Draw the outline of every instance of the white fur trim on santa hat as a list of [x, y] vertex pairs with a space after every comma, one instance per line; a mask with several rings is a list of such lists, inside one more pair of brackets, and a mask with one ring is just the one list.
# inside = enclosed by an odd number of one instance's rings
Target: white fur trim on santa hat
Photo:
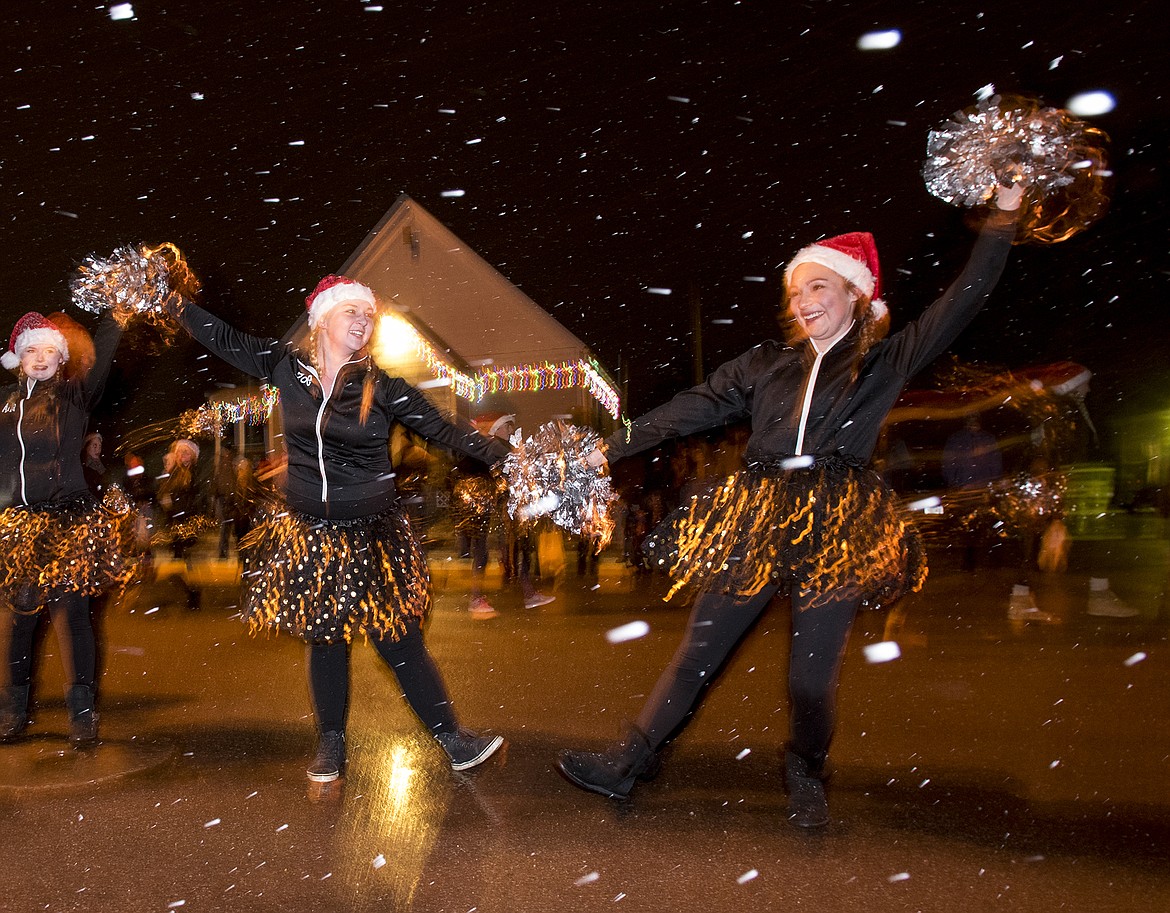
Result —
[[868, 296], [873, 294], [875, 286], [875, 279], [873, 274], [865, 264], [842, 252], [823, 246], [815, 244], [801, 249], [791, 260], [785, 270], [785, 282], [788, 283], [795, 268], [803, 263], [812, 262], [826, 267], [841, 276]]
[[173, 449], [176, 451], [181, 448], [186, 448], [192, 453], [195, 459], [198, 459], [200, 455], [200, 448], [195, 442], [189, 439], [179, 439], [174, 442]]
[[498, 433], [506, 423], [515, 423], [516, 416], [513, 414], [505, 414], [496, 419], [489, 429], [489, 434], [496, 437]]
[[1083, 392], [1091, 380], [1093, 374], [1088, 368], [1084, 368], [1066, 380], [1053, 386], [1052, 391], [1058, 395], [1064, 395]]
[[330, 287], [317, 294], [308, 310], [308, 320], [310, 327], [316, 327], [332, 308], [344, 301], [351, 300], [361, 301], [372, 305], [376, 304], [374, 293], [366, 285], [353, 281], [347, 281]]
[[25, 330], [18, 336], [13, 350], [4, 353], [0, 358], [0, 365], [9, 370], [15, 370], [20, 364], [21, 357], [28, 348], [33, 345], [52, 344], [61, 352], [63, 364], [69, 360], [68, 346], [64, 336], [61, 332], [51, 327], [45, 326]]

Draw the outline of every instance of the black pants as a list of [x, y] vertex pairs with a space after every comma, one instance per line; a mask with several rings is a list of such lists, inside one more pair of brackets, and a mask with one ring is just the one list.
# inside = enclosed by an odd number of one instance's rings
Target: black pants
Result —
[[[95, 687], [96, 645], [90, 610], [90, 598], [76, 593], [66, 593], [48, 603], [46, 607], [59, 642], [62, 664], [68, 684]], [[10, 684], [16, 686], [28, 685], [31, 679], [33, 643], [36, 630], [44, 610], [28, 614], [12, 611], [8, 660]]]
[[[457, 730], [457, 720], [441, 674], [426, 648], [419, 620], [415, 619], [408, 623], [408, 632], [396, 641], [385, 635], [370, 634], [368, 639], [396, 677], [410, 707], [432, 734]], [[310, 644], [308, 648], [309, 682], [319, 732], [345, 731], [349, 688], [349, 643], [341, 642], [332, 644]]]
[[[824, 764], [835, 725], [836, 692], [847, 640], [859, 603], [857, 594], [841, 592], [818, 596], [816, 606], [811, 595], [794, 592], [791, 602], [792, 628], [788, 681], [791, 707], [789, 747], [817, 770]], [[688, 631], [636, 720], [655, 750], [682, 728], [699, 702], [705, 687], [714, 680], [731, 654], [778, 591], [771, 586], [753, 597], [738, 597], [705, 592], [696, 599], [689, 621]]]

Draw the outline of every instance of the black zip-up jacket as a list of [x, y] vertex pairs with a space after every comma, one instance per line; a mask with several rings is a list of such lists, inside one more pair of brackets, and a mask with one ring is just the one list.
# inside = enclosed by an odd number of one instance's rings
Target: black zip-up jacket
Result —
[[683, 392], [611, 435], [604, 444], [610, 461], [649, 449], [667, 439], [694, 433], [750, 416], [752, 430], [743, 458], [750, 463], [769, 463], [795, 456], [837, 456], [865, 464], [871, 459], [884, 420], [910, 378], [943, 352], [979, 312], [1002, 273], [1015, 231], [1015, 213], [996, 211], [989, 217], [960, 276], [916, 321], [872, 346], [862, 358], [856, 379], [852, 378], [859, 342], [859, 324], [855, 325], [826, 352], [818, 352], [810, 339], [792, 346], [769, 340], [717, 368], [704, 383]]
[[101, 396], [122, 331], [114, 319], [107, 315], [99, 324], [94, 336], [96, 362], [85, 376], [66, 380], [62, 376], [64, 366], [48, 381], [39, 382], [26, 377], [0, 391], [0, 453], [6, 465], [15, 468], [12, 504], [30, 506], [75, 497], [89, 492], [82, 466], [81, 452], [92, 409]]
[[[244, 334], [193, 303], [187, 303], [178, 316], [190, 334], [225, 362], [279, 389], [288, 459], [285, 487], [286, 502], [295, 510], [323, 519], [342, 520], [374, 515], [396, 505], [397, 496], [387, 443], [396, 420], [441, 446], [492, 464], [504, 458], [510, 450], [505, 443], [479, 434], [469, 422], [451, 423], [416, 388], [372, 365], [369, 356], [353, 358], [339, 370], [332, 395], [325, 398], [317, 371], [308, 359], [276, 339]], [[364, 424], [359, 420], [363, 385], [368, 370], [375, 372], [373, 404]]]

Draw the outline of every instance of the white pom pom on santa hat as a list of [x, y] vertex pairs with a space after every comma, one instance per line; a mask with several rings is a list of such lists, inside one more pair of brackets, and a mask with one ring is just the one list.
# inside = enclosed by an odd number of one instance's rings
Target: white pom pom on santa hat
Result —
[[8, 349], [0, 357], [0, 365], [12, 372], [19, 367], [22, 355], [30, 346], [38, 344], [53, 344], [61, 353], [63, 362], [67, 362], [69, 358], [68, 346], [65, 337], [58, 327], [38, 312], [28, 312], [18, 320], [11, 334]]

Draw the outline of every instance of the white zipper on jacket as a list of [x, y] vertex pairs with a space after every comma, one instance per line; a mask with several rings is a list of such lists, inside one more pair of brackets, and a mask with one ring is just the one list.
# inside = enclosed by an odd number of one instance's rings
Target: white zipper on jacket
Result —
[[822, 351], [816, 345], [815, 341], [810, 341], [817, 353], [806, 387], [801, 413], [794, 456], [803, 456], [803, 446], [808, 416], [811, 409], [811, 402], [823, 357], [842, 339], [847, 335], [852, 328], [854, 321], [847, 328]]
[[30, 398], [37, 381], [29, 378], [26, 382], [26, 391], [25, 396], [21, 398], [16, 425], [17, 438], [20, 445], [19, 473], [21, 497], [21, 503], [28, 505], [25, 470], [25, 464], [26, 450], [22, 433], [22, 426], [24, 414], [24, 404]]
[[[325, 409], [333, 392], [332, 388], [326, 395], [322, 380], [313, 365], [305, 364], [306, 369], [318, 382], [323, 394], [322, 403], [318, 410], [315, 423], [315, 434], [317, 442], [317, 453], [319, 469], [322, 481], [321, 494], [321, 500], [323, 504], [327, 502], [328, 496], [328, 483], [324, 459], [324, 448], [322, 432], [322, 423]], [[352, 359], [340, 366], [334, 377], [334, 389], [338, 377], [343, 369], [356, 361]]]
[[818, 351], [812, 367], [806, 387], [801, 413], [797, 439], [795, 447], [794, 456], [803, 456], [803, 445], [807, 421], [811, 406], [811, 401], [821, 363], [825, 353]]

